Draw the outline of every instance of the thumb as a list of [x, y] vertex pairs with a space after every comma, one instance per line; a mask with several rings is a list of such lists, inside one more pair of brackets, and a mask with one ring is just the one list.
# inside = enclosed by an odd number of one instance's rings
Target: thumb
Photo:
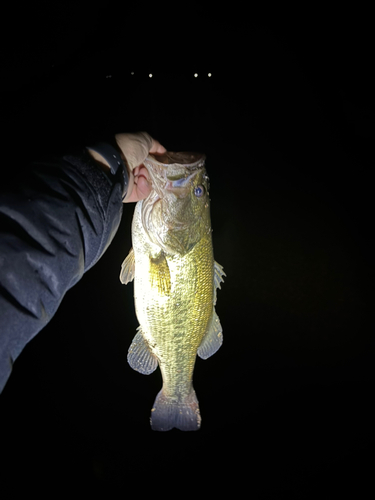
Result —
[[116, 141], [126, 160], [129, 168], [132, 172], [137, 166], [141, 165], [148, 155], [153, 146], [154, 142], [151, 136], [145, 132], [137, 132], [139, 133], [129, 134], [123, 133], [115, 135]]

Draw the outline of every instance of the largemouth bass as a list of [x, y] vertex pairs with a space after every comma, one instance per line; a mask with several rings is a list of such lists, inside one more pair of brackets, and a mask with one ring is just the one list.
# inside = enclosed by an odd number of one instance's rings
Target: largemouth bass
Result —
[[198, 401], [193, 386], [193, 373], [196, 355], [206, 359], [215, 353], [222, 344], [222, 327], [215, 311], [216, 293], [225, 275], [221, 266], [214, 261], [210, 217], [209, 182], [205, 167], [205, 156], [197, 153], [176, 153], [168, 152], [156, 158], [150, 154], [144, 163], [151, 177], [152, 190], [149, 196], [136, 204], [132, 225], [132, 248], [122, 265], [120, 279], [124, 285], [134, 279], [134, 293], [136, 314], [140, 325], [128, 351], [128, 362], [132, 368], [143, 374], [151, 374], [159, 365], [162, 374], [163, 386], [156, 398], [151, 413], [151, 426], [153, 430], [166, 431], [175, 427], [185, 431], [199, 429], [201, 420]]

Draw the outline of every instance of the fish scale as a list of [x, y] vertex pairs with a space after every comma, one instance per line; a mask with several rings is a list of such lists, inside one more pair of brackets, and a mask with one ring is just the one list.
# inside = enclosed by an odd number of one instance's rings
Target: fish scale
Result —
[[123, 283], [128, 283], [134, 277], [134, 296], [136, 313], [140, 326], [128, 353], [128, 361], [133, 368], [141, 373], [149, 374], [159, 366], [162, 374], [163, 386], [156, 398], [151, 415], [151, 425], [154, 430], [164, 431], [176, 427], [182, 430], [197, 430], [201, 424], [199, 407], [193, 386], [193, 373], [197, 353], [204, 359], [215, 353], [222, 343], [222, 329], [215, 311], [216, 289], [223, 279], [224, 271], [214, 260], [211, 233], [208, 186], [208, 179], [204, 166], [204, 156], [187, 153], [167, 153], [163, 160], [150, 157], [144, 162], [150, 173], [153, 188], [148, 198], [137, 203], [132, 224], [132, 237], [133, 247], [123, 264], [120, 278]]

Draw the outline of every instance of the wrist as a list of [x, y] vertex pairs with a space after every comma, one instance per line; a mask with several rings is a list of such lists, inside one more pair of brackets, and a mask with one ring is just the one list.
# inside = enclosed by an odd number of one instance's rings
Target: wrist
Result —
[[115, 147], [109, 143], [104, 142], [100, 142], [91, 146], [87, 146], [86, 149], [89, 155], [94, 159], [96, 163], [110, 178], [114, 178], [114, 181], [120, 182], [122, 186], [122, 199], [126, 198], [129, 191], [129, 181], [131, 176], [126, 162], [123, 158], [122, 154], [117, 147]]
[[93, 159], [101, 165], [99, 166], [107, 172], [107, 173], [111, 171], [111, 168], [109, 164], [105, 158], [99, 153], [88, 147], [86, 148], [88, 152]]

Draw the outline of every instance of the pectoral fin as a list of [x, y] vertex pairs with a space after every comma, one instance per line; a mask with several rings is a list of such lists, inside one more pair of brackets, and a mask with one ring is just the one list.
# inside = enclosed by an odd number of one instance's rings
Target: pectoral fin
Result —
[[151, 373], [157, 369], [158, 363], [156, 356], [152, 353], [149, 347], [145, 341], [142, 335], [141, 327], [139, 326], [137, 329], [137, 334], [136, 334], [128, 351], [127, 359], [130, 366], [135, 370], [143, 374], [147, 375]]
[[210, 325], [206, 334], [203, 338], [197, 352], [198, 356], [203, 359], [206, 359], [215, 354], [222, 344], [223, 340], [222, 328], [218, 317], [214, 308], [211, 320]]
[[223, 267], [215, 261], [214, 266], [214, 305], [216, 304], [217, 296], [217, 288], [221, 289], [220, 283], [224, 281], [223, 276], [227, 276], [226, 275], [223, 270]]
[[156, 257], [150, 257], [150, 277], [151, 285], [157, 288], [160, 295], [169, 295], [171, 290], [171, 279], [170, 272], [166, 258], [164, 252], [160, 252], [160, 254]]
[[130, 282], [134, 279], [135, 269], [135, 260], [133, 248], [131, 248], [128, 255], [123, 262], [121, 268], [120, 277], [120, 281], [124, 284], [126, 284]]

